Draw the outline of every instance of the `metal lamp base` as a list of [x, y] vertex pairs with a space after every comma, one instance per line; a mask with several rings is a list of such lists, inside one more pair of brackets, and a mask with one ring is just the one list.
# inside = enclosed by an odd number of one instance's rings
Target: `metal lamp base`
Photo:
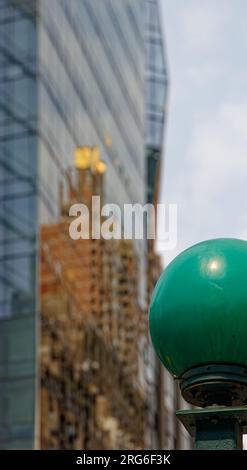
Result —
[[209, 407], [204, 409], [184, 410], [180, 410], [176, 412], [176, 416], [195, 440], [194, 448], [197, 450], [229, 450], [242, 449], [242, 435], [247, 432], [247, 407]]
[[180, 379], [180, 386], [182, 395], [185, 400], [191, 404], [196, 406], [203, 407], [215, 405], [226, 406], [234, 406], [247, 405], [247, 367], [229, 364], [210, 364], [192, 368], [184, 373]]

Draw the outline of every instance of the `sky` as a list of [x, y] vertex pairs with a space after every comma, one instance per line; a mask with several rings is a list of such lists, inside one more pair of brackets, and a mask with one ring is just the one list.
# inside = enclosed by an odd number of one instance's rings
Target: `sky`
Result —
[[247, 30], [246, 26], [247, 10], [247, 0], [161, 0], [167, 53], [167, 61], [169, 77], [169, 89], [166, 132], [164, 144], [165, 148], [160, 200], [166, 204], [174, 203], [178, 205], [178, 242], [175, 249], [163, 253], [166, 265], [181, 251], [195, 243], [206, 239], [220, 237], [231, 237], [247, 239]]

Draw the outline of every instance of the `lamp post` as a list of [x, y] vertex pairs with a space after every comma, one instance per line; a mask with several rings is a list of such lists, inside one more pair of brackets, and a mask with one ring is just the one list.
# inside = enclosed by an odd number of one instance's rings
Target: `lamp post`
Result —
[[193, 246], [176, 257], [162, 274], [155, 288], [150, 307], [150, 333], [155, 350], [164, 366], [179, 380], [181, 392], [185, 400], [191, 404], [202, 408], [197, 409], [177, 411], [177, 417], [195, 439], [195, 449], [242, 449], [242, 435], [247, 429], [247, 380], [247, 242], [235, 239], [216, 239], [203, 242]]

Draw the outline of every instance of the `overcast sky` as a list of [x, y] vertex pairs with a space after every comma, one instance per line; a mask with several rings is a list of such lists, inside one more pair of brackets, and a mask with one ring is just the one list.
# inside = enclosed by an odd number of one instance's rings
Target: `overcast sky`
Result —
[[162, 174], [161, 202], [178, 204], [178, 243], [175, 250], [164, 255], [167, 263], [183, 249], [201, 240], [218, 237], [235, 237], [247, 239], [247, 29], [246, 25], [247, 11], [247, 0], [161, 0], [163, 11], [170, 85], [165, 146], [165, 162]]

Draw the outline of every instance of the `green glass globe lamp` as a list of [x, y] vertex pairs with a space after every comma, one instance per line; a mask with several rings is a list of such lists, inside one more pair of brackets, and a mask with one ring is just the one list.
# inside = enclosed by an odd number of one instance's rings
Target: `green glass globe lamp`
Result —
[[195, 245], [181, 253], [170, 263], [161, 276], [155, 288], [150, 306], [149, 321], [151, 338], [155, 349], [164, 366], [180, 381], [180, 386], [183, 397], [191, 404], [198, 406], [222, 405], [226, 406], [239, 405], [247, 405], [247, 242], [242, 240], [225, 238], [205, 241]]

